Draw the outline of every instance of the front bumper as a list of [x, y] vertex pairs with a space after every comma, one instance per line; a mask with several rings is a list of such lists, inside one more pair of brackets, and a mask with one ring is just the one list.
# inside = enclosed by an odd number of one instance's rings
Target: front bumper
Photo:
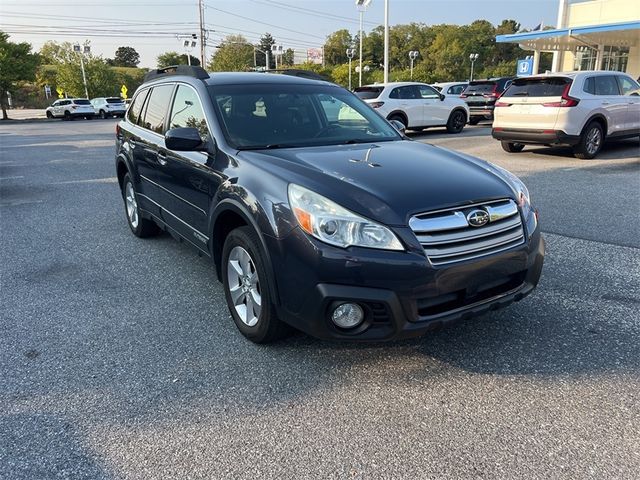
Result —
[[579, 143], [580, 139], [580, 135], [570, 135], [560, 130], [519, 129], [498, 128], [492, 128], [492, 135], [495, 139], [512, 143], [549, 145], [564, 145], [573, 146]]
[[[395, 340], [420, 335], [443, 324], [471, 317], [506, 306], [525, 297], [535, 289], [541, 275], [544, 253], [544, 241], [537, 227], [524, 244], [502, 253], [445, 267], [433, 267], [423, 253], [411, 247], [405, 252], [390, 252], [358, 248], [340, 249], [327, 246], [310, 238], [297, 228], [284, 239], [267, 239], [274, 264], [279, 266], [275, 273], [279, 297], [278, 314], [282, 320], [317, 338], [357, 341]], [[357, 302], [365, 312], [365, 322], [351, 331], [337, 328], [329, 319], [330, 312], [337, 304], [344, 301]]]

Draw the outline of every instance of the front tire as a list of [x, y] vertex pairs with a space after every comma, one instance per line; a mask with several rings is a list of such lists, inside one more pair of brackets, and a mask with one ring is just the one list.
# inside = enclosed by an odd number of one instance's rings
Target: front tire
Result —
[[130, 174], [127, 173], [124, 178], [122, 184], [122, 194], [125, 205], [125, 210], [129, 226], [133, 234], [138, 237], [142, 238], [154, 236], [158, 234], [160, 230], [156, 223], [151, 220], [146, 219], [141, 216], [137, 201], [137, 197]]
[[52, 119], [54, 118], [52, 113], [49, 111], [46, 112], [46, 116], [48, 119]]
[[395, 114], [388, 117], [389, 122], [390, 121], [395, 120], [400, 122], [401, 123], [405, 126], [405, 131], [408, 127], [408, 123], [404, 118], [403, 116], [398, 114]]
[[593, 121], [584, 129], [579, 142], [573, 149], [575, 157], [581, 159], [590, 159], [595, 158], [602, 148], [605, 137], [603, 129], [599, 122]]
[[99, 114], [101, 119], [106, 119], [107, 117], [106, 112], [104, 110], [100, 110]]
[[451, 113], [448, 121], [446, 127], [448, 133], [456, 134], [460, 133], [463, 129], [466, 123], [466, 114], [460, 110], [456, 110]]
[[222, 255], [222, 274], [225, 296], [229, 310], [236, 326], [245, 337], [255, 343], [270, 343], [288, 334], [288, 327], [277, 318], [275, 308], [272, 302], [272, 288], [270, 284], [260, 243], [258, 236], [252, 228], [245, 226], [232, 230], [225, 240]]
[[72, 119], [71, 115], [69, 111], [66, 111], [65, 110], [63, 119], [67, 121], [70, 121]]
[[524, 149], [525, 145], [520, 143], [514, 143], [503, 141], [501, 141], [501, 144], [502, 148], [505, 152], [512, 153], [516, 153], [520, 152]]
[[471, 117], [468, 123], [471, 125], [477, 125], [481, 119], [476, 117]]

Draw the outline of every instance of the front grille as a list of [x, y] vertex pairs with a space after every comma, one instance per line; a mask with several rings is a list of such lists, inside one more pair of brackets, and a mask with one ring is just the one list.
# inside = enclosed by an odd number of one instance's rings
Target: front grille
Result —
[[[513, 200], [503, 199], [484, 203], [424, 213], [411, 217], [409, 224], [424, 249], [427, 256], [431, 263], [436, 266], [444, 265], [483, 257], [507, 250], [516, 246], [523, 244], [525, 239], [523, 227], [517, 206]], [[467, 217], [473, 210], [483, 210], [489, 214], [489, 222], [481, 227], [474, 227], [469, 224]]]

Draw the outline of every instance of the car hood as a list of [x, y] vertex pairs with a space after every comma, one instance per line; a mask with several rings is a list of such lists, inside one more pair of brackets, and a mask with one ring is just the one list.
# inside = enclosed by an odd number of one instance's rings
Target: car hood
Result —
[[442, 148], [409, 140], [373, 143], [265, 150], [241, 151], [238, 155], [238, 159], [249, 161], [280, 176], [290, 182], [309, 188], [351, 210], [367, 217], [389, 225], [406, 225], [411, 215], [437, 209], [500, 198], [515, 198], [513, 191], [505, 179], [487, 162]]

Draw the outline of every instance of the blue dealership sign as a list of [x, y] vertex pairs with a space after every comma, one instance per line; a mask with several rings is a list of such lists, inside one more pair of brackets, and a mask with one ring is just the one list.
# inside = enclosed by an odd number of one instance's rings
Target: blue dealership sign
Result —
[[533, 59], [521, 59], [517, 61], [517, 77], [529, 76], [533, 74]]

